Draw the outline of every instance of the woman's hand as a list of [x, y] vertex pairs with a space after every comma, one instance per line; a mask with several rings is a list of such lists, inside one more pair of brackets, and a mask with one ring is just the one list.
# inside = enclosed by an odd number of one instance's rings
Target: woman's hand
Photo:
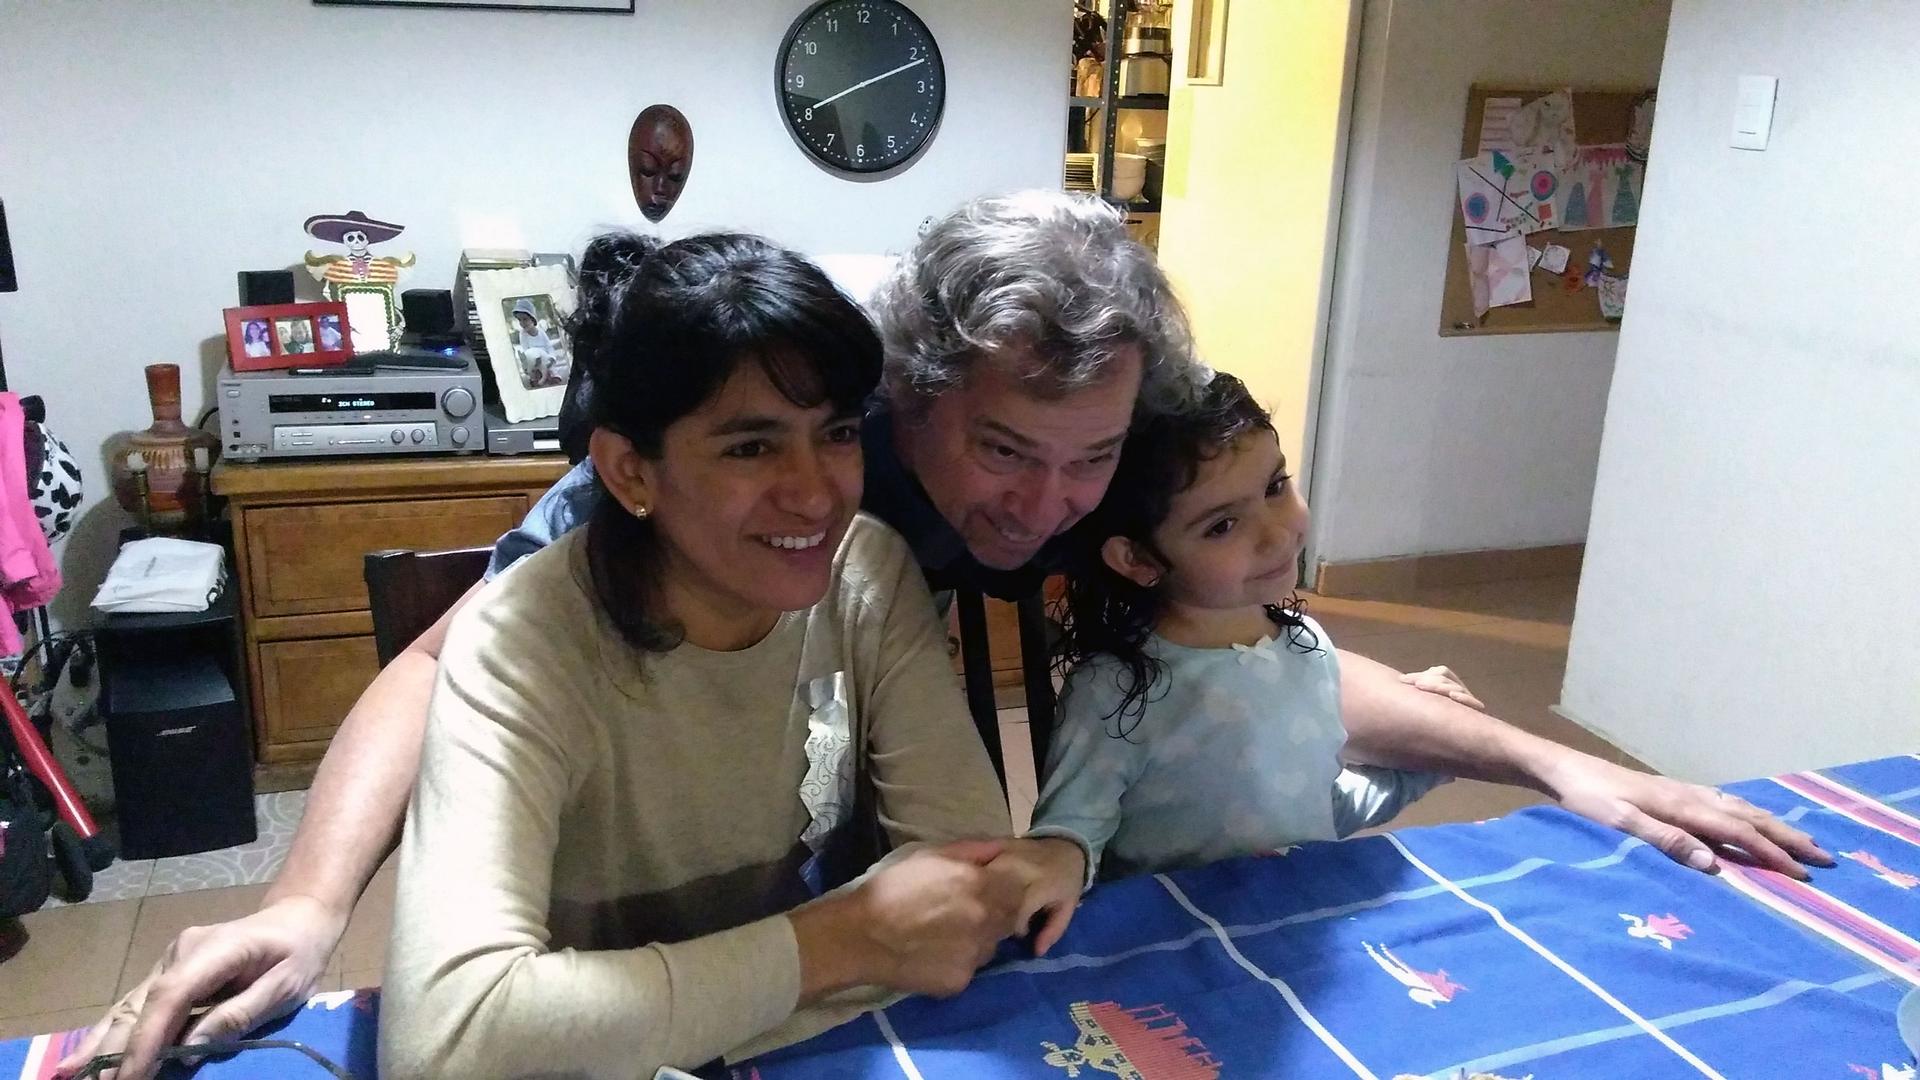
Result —
[[1037, 837], [1009, 840], [1005, 851], [987, 867], [988, 872], [1009, 875], [1018, 885], [1022, 896], [1016, 922], [1021, 932], [1031, 932], [1033, 919], [1044, 914], [1045, 921], [1033, 938], [1033, 955], [1044, 956], [1064, 933], [1074, 914], [1085, 883], [1086, 861], [1084, 849], [1072, 841], [1057, 837]]
[[803, 1005], [844, 987], [871, 983], [906, 992], [944, 997], [959, 993], [994, 952], [999, 942], [1014, 933], [1022, 899], [1020, 883], [1011, 876], [986, 870], [1011, 842], [1003, 840], [959, 841], [915, 852], [877, 871], [850, 892], [813, 903], [789, 913], [800, 948]]
[[1478, 710], [1485, 710], [1485, 704], [1470, 692], [1458, 675], [1445, 665], [1431, 667], [1421, 672], [1400, 674], [1400, 682], [1420, 690], [1438, 695]]
[[104, 1075], [119, 1080], [144, 1080], [158, 1069], [153, 1054], [173, 1041], [185, 1027], [191, 1010], [203, 1003], [231, 994], [199, 1018], [185, 1034], [185, 1044], [233, 1039], [300, 1005], [314, 992], [348, 919], [307, 896], [286, 897], [250, 915], [227, 923], [186, 929], [176, 937], [148, 976], [110, 1009], [58, 1067], [56, 1076], [77, 1074], [96, 1055], [125, 1052], [120, 1068]]

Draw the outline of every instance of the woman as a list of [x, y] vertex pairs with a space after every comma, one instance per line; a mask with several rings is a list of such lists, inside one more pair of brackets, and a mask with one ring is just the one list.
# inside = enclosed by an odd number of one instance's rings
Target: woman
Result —
[[[589, 522], [501, 576], [456, 619], [442, 654], [421, 771], [406, 827], [382, 1019], [382, 1076], [651, 1075], [661, 1063], [693, 1068], [788, 1021], [795, 1010], [857, 985], [906, 992], [957, 993], [1002, 938], [1080, 887], [1032, 849], [1061, 841], [959, 840], [1006, 833], [1006, 806], [953, 686], [941, 630], [910, 550], [893, 532], [856, 513], [861, 491], [860, 406], [878, 378], [880, 345], [864, 315], [805, 260], [750, 237], [713, 234], [659, 248], [636, 237], [601, 237], [586, 252], [573, 336], [593, 375], [591, 454], [604, 492]], [[821, 898], [889, 845], [897, 851], [871, 873]]]

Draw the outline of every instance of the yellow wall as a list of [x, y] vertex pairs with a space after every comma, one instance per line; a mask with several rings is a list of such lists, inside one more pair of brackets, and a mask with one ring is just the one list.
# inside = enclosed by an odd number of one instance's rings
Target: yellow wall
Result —
[[1357, 33], [1357, 13], [1346, 0], [1230, 0], [1223, 85], [1182, 86], [1188, 35], [1185, 3], [1175, 7], [1176, 84], [1171, 101], [1160, 256], [1192, 316], [1202, 356], [1213, 366], [1241, 377], [1273, 413], [1283, 449], [1293, 463], [1301, 461], [1314, 364], [1323, 336], [1325, 282], [1330, 279], [1332, 252], [1330, 224], [1350, 33]]

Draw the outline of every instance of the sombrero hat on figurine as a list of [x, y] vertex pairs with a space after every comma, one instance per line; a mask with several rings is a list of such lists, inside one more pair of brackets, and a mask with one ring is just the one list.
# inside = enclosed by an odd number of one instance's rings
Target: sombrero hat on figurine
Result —
[[349, 232], [358, 231], [364, 234], [369, 245], [394, 239], [404, 231], [404, 226], [372, 219], [358, 209], [342, 214], [322, 214], [308, 218], [303, 224], [304, 230], [311, 236], [319, 240], [332, 243], [345, 243], [344, 236]]

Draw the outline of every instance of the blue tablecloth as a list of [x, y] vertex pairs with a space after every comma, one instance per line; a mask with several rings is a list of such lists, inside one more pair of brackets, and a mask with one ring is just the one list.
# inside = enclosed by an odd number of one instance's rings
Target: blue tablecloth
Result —
[[[1920, 762], [1909, 756], [1740, 784], [1731, 789], [1810, 832], [1841, 859], [1804, 886], [1776, 874], [1730, 867], [1716, 878], [1680, 868], [1652, 849], [1553, 808], [1532, 808], [1492, 822], [1411, 829], [1395, 835], [1324, 844], [1103, 886], [1089, 896], [1067, 936], [1046, 960], [1025, 959], [1011, 946], [955, 1000], [912, 999], [731, 1071], [736, 1080], [1066, 1078], [1449, 1077], [1462, 1069], [1514, 1077], [1767, 1077], [1914, 1080], [1914, 1059], [1896, 1032], [1895, 1007], [1920, 980]], [[376, 993], [324, 995], [275, 1028], [326, 1052], [361, 1078], [373, 1078]], [[287, 1051], [260, 1051], [204, 1066], [202, 1078], [324, 1075]], [[0, 1077], [41, 1077], [70, 1035], [0, 1044]]]

